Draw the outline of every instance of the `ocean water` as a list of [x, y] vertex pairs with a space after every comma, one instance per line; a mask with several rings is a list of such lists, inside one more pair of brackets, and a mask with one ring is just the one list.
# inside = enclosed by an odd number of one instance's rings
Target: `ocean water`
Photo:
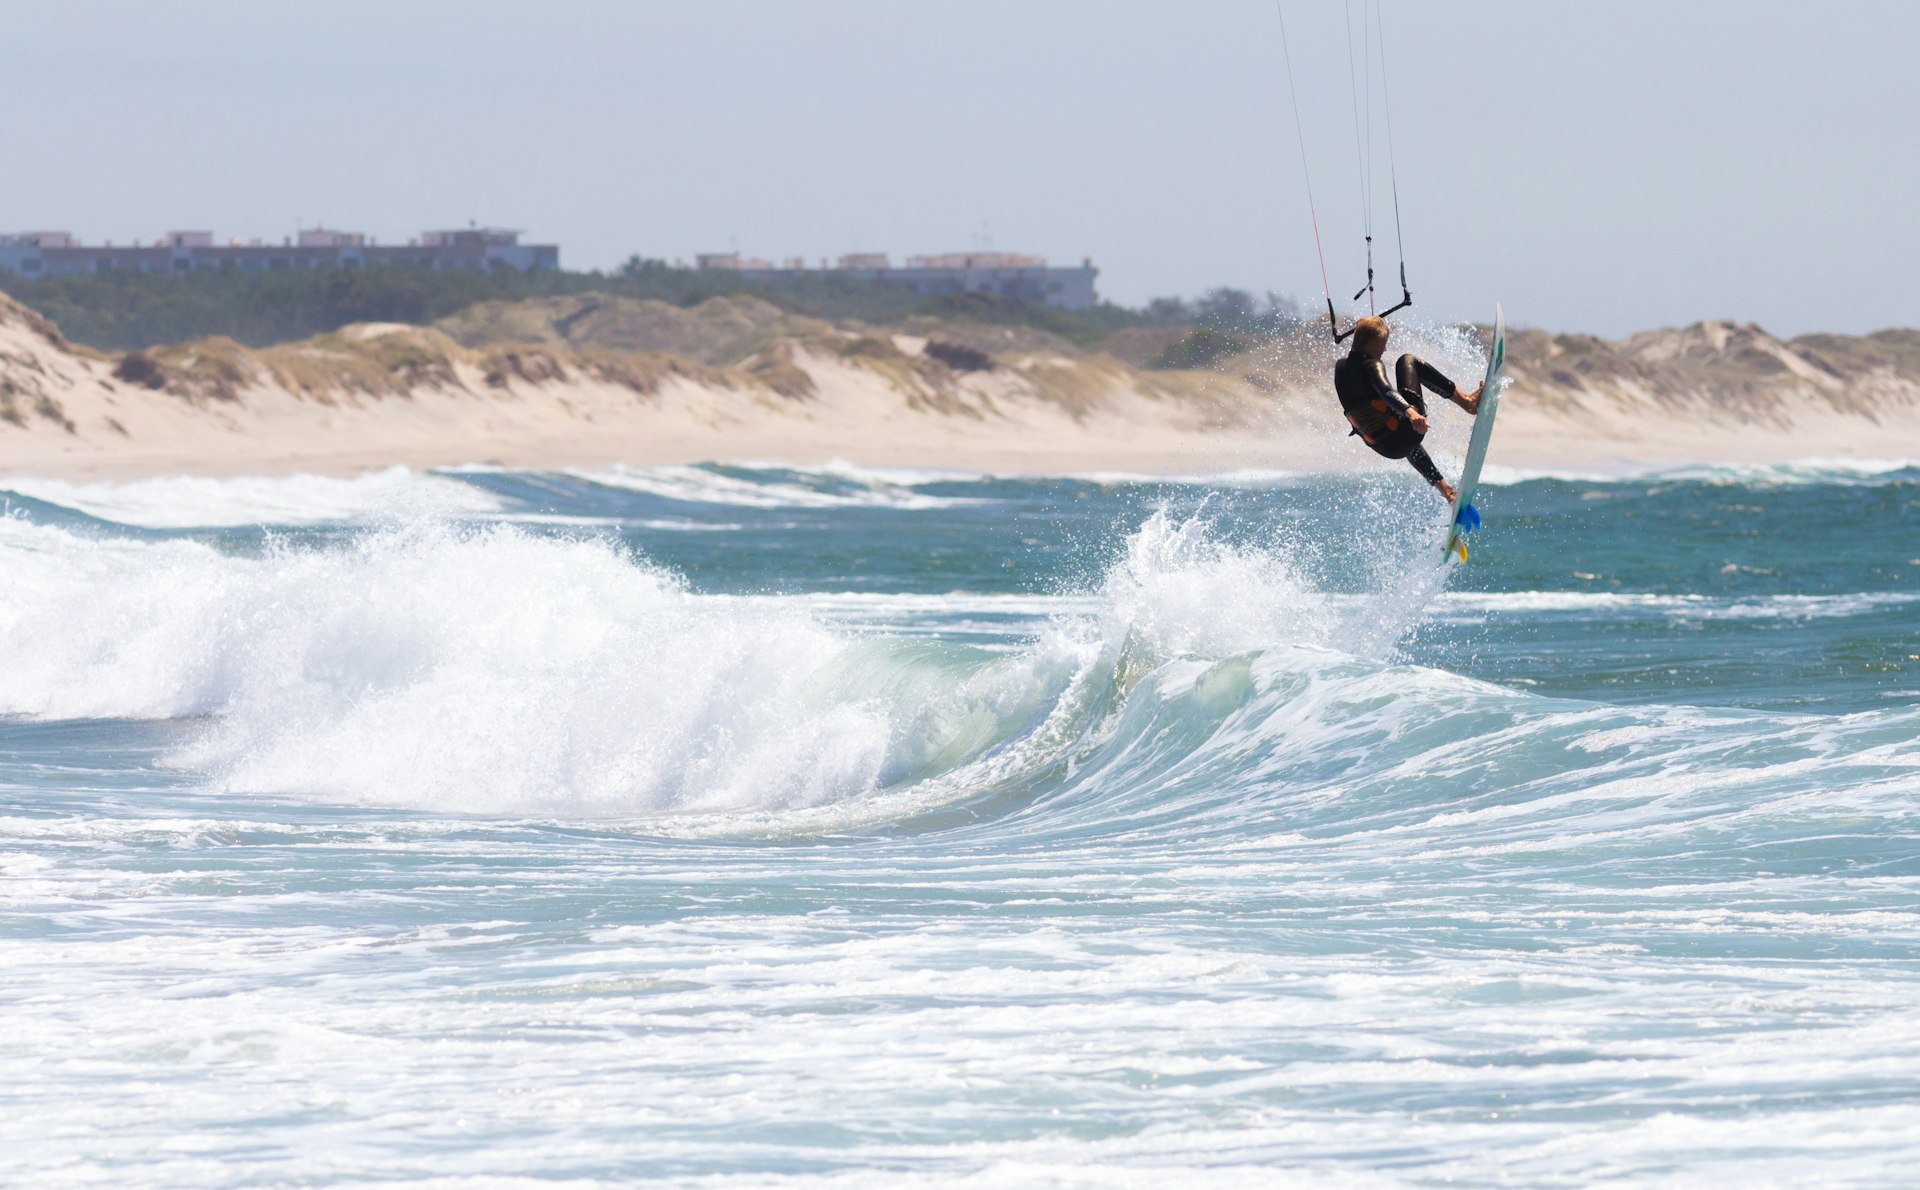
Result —
[[1015, 479], [973, 474], [714, 465], [536, 473], [480, 468], [328, 478], [0, 484], [0, 1182], [34, 1186], [465, 1185], [1142, 1185], [1906, 1181], [1920, 1156], [1920, 468], [1894, 463], [1561, 476], [1495, 472], [1468, 567], [1436, 567], [1439, 505], [1405, 473]]

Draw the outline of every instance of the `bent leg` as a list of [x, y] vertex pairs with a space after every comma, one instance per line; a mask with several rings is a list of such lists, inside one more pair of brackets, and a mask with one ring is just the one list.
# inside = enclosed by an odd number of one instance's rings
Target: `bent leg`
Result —
[[1409, 405], [1419, 410], [1423, 415], [1427, 413], [1422, 392], [1424, 388], [1449, 399], [1454, 398], [1457, 388], [1453, 381], [1431, 365], [1410, 352], [1397, 358], [1395, 369], [1396, 388]]

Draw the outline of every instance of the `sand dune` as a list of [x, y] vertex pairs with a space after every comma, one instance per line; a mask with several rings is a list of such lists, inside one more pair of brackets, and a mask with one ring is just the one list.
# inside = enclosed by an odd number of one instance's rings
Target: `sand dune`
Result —
[[[690, 311], [577, 300], [479, 307], [433, 328], [373, 323], [258, 351], [218, 338], [114, 357], [69, 344], [46, 319], [0, 296], [0, 471], [70, 477], [179, 473], [348, 472], [397, 463], [419, 466], [482, 462], [524, 467], [729, 460], [830, 461], [1042, 472], [1105, 470], [1172, 472], [1251, 466], [1328, 469], [1379, 465], [1345, 433], [1325, 379], [1334, 349], [1308, 331], [1237, 357], [1215, 371], [1148, 371], [1034, 331], [922, 321], [886, 331], [797, 319], [752, 299], [716, 299]], [[1779, 341], [1756, 327], [1709, 323], [1617, 341], [1519, 331], [1510, 344], [1514, 384], [1504, 408], [1493, 461], [1509, 466], [1596, 467], [1692, 462], [1920, 457], [1920, 332]], [[1465, 332], [1407, 330], [1400, 337], [1460, 377], [1474, 373], [1476, 346]], [[1443, 449], [1466, 421], [1443, 411], [1438, 442]]]

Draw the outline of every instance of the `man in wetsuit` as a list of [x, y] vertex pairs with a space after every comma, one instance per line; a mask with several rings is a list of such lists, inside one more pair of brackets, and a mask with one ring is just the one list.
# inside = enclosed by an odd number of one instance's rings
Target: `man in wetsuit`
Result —
[[1353, 431], [1375, 452], [1390, 459], [1404, 458], [1450, 502], [1456, 493], [1424, 450], [1422, 440], [1429, 427], [1423, 389], [1444, 396], [1469, 413], [1477, 412], [1480, 390], [1462, 394], [1451, 379], [1411, 353], [1400, 355], [1395, 366], [1394, 383], [1390, 385], [1382, 360], [1390, 332], [1384, 318], [1368, 317], [1356, 321], [1350, 353], [1336, 364], [1334, 374], [1337, 393]]

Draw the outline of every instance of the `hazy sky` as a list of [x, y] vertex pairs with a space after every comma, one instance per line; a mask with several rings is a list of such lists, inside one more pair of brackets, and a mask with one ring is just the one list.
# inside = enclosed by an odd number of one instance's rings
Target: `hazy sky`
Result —
[[[300, 221], [371, 231], [385, 241], [470, 220], [522, 228], [576, 269], [730, 248], [771, 257], [996, 248], [1097, 263], [1102, 295], [1127, 303], [1224, 284], [1320, 298], [1273, 0], [941, 0], [362, 2], [11, 0], [0, 25], [1, 230], [53, 228], [120, 243], [181, 227], [278, 239]], [[1717, 316], [1757, 321], [1780, 334], [1920, 324], [1920, 131], [1920, 2], [1418, 2], [1382, 0], [1410, 278], [1422, 315], [1485, 319], [1498, 298], [1518, 323], [1611, 335]], [[1362, 279], [1358, 161], [1341, 0], [1283, 0], [1333, 288], [1350, 295]], [[1384, 126], [1375, 107], [1377, 257], [1384, 277], [1394, 266]]]

